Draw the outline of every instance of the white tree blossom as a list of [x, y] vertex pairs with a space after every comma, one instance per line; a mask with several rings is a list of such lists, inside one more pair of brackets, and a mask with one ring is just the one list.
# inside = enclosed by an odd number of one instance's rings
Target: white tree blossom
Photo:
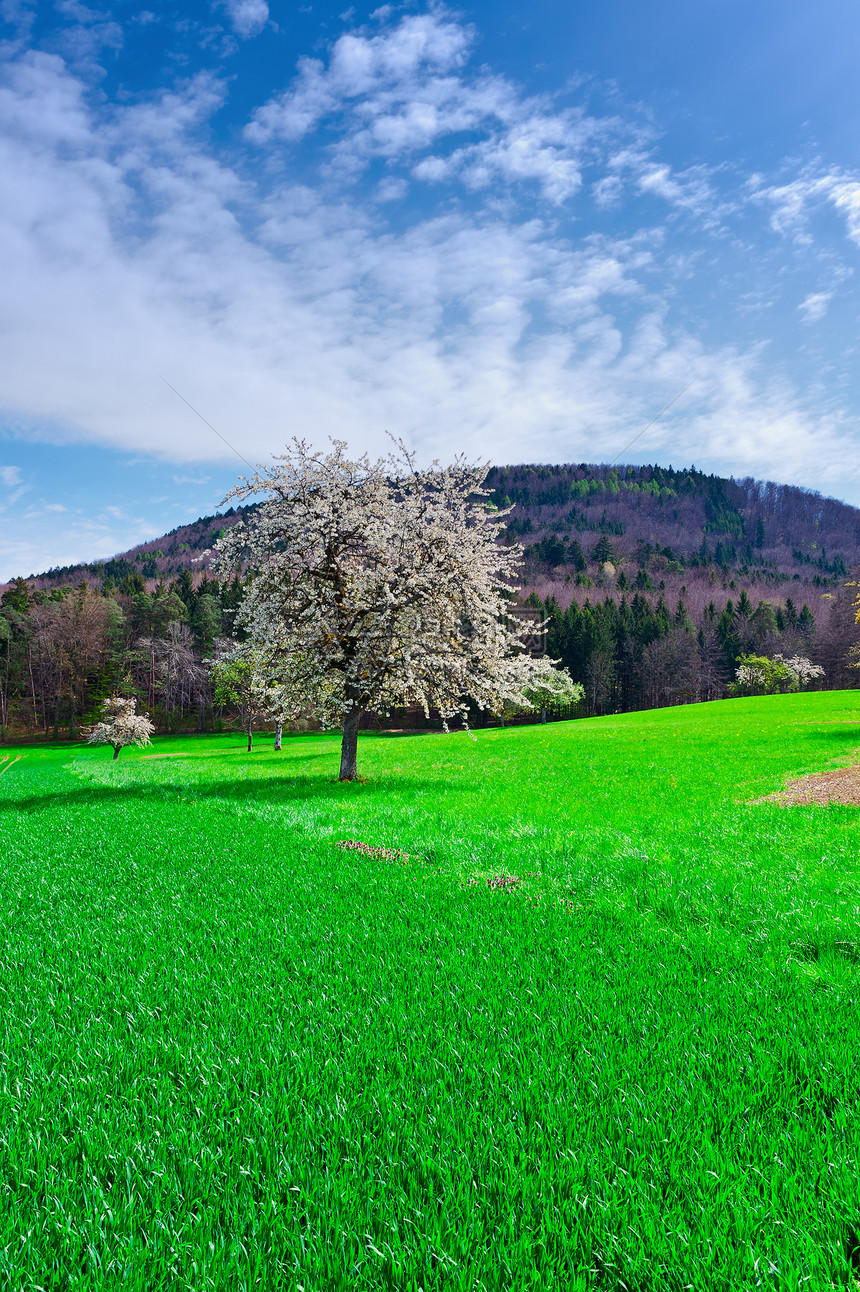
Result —
[[763, 666], [743, 661], [736, 669], [736, 681], [739, 687], [753, 691], [759, 689], [764, 690], [766, 686], [765, 670]]
[[151, 743], [151, 736], [155, 728], [148, 716], [135, 714], [135, 700], [116, 696], [103, 701], [101, 707], [104, 716], [100, 721], [85, 731], [85, 738], [88, 743], [97, 745], [102, 744], [110, 745], [114, 751], [114, 761], [118, 758], [121, 748], [130, 745], [144, 746]]
[[341, 780], [357, 776], [357, 736], [362, 712], [415, 702], [439, 711], [445, 724], [458, 715], [466, 724], [469, 702], [498, 713], [506, 702], [530, 708], [529, 692], [543, 684], [556, 691], [565, 684], [549, 659], [533, 659], [522, 649], [522, 628], [508, 613], [514, 590], [510, 581], [519, 557], [498, 542], [503, 515], [486, 501], [485, 470], [459, 458], [450, 466], [419, 470], [406, 448], [381, 460], [350, 459], [341, 440], [325, 454], [296, 439], [287, 453], [230, 492], [229, 498], [268, 494], [249, 519], [232, 527], [218, 542], [217, 567], [222, 574], [241, 566], [250, 572], [249, 587], [237, 617], [250, 647], [260, 654], [266, 676], [277, 678], [277, 712], [285, 717], [312, 714], [323, 722], [343, 728]]
[[815, 664], [806, 657], [800, 655], [796, 655], [786, 659], [781, 655], [777, 655], [773, 658], [784, 662], [795, 681], [797, 688], [801, 688], [810, 682], [825, 675], [824, 667]]
[[806, 657], [797, 655], [787, 659], [780, 653], [771, 657], [751, 655], [743, 656], [736, 670], [736, 683], [729, 689], [738, 694], [753, 694], [760, 692], [771, 694], [800, 690], [810, 682], [825, 675], [823, 667], [815, 664]]

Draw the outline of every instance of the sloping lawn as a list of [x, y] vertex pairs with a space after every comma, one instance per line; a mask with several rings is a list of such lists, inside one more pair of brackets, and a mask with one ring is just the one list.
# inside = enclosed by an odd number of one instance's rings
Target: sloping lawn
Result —
[[[338, 785], [336, 736], [291, 737], [278, 755], [267, 738], [248, 756], [239, 737], [161, 738], [147, 751], [34, 746], [0, 778], [0, 1285], [18, 1289], [452, 1289], [822, 1289], [860, 1285], [860, 822], [857, 807], [787, 807], [753, 802], [795, 776], [860, 761], [860, 693], [840, 692], [727, 702], [562, 724], [464, 734], [361, 738], [362, 784]], [[346, 839], [407, 854], [390, 859], [333, 846]]]

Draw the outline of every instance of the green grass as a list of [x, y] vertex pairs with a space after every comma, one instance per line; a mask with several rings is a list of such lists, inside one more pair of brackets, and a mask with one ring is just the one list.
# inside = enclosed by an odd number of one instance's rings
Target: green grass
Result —
[[[465, 736], [362, 737], [359, 753], [365, 784], [338, 785], [335, 736], [292, 737], [278, 756], [267, 739], [249, 756], [238, 736], [157, 740], [149, 752], [34, 746], [0, 781], [0, 1286], [18, 1289], [451, 1289], [831, 1289], [860, 1283], [860, 816], [856, 808], [782, 808], [750, 802], [795, 775], [848, 763], [860, 745], [860, 696], [854, 691], [739, 701]], [[404, 864], [335, 849], [347, 837], [409, 853]], [[521, 881], [506, 892], [486, 882], [508, 874]]]

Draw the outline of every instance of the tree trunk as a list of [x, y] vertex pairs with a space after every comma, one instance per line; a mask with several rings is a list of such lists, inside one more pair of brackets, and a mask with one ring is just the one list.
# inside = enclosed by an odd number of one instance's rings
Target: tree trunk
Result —
[[28, 642], [27, 650], [28, 666], [32, 695], [34, 715], [34, 721], [38, 729], [38, 714], [35, 687], [32, 664], [31, 644]]
[[278, 721], [276, 728], [274, 747], [274, 751], [281, 751], [282, 745], [282, 736], [283, 724]]
[[2, 702], [2, 714], [0, 714], [0, 725], [2, 728], [2, 738], [5, 743], [6, 736], [7, 716], [7, 699], [9, 691], [9, 678], [10, 664], [11, 642], [11, 629], [10, 636], [7, 640], [7, 654], [4, 684], [0, 693], [0, 702]]
[[252, 752], [252, 714], [249, 713], [248, 720], [248, 725], [247, 729], [248, 741], [247, 751]]
[[545, 706], [541, 706], [541, 723], [546, 724], [547, 722], [547, 710]]
[[357, 706], [345, 713], [342, 728], [342, 748], [339, 781], [349, 781], [357, 779], [357, 744], [359, 727], [363, 710]]
[[120, 745], [114, 746], [113, 760], [117, 760], [120, 750]]

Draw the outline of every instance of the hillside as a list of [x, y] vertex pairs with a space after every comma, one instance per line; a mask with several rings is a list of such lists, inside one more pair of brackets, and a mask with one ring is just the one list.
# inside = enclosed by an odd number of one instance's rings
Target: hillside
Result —
[[[587, 711], [598, 714], [725, 697], [743, 653], [804, 655], [823, 668], [826, 688], [854, 688], [858, 682], [852, 570], [860, 566], [860, 510], [802, 489], [751, 480], [738, 481], [660, 467], [614, 468], [580, 465], [493, 467], [487, 480], [491, 499], [505, 514], [504, 540], [523, 550], [520, 599], [550, 619], [545, 648], [585, 685]], [[5, 668], [0, 687], [0, 730], [76, 726], [112, 678], [130, 679], [165, 728], [211, 725], [217, 719], [204, 662], [218, 636], [233, 634], [242, 581], [213, 578], [208, 553], [220, 533], [249, 510], [233, 510], [204, 517], [105, 561], [51, 570], [15, 583], [0, 595], [0, 631], [5, 641]], [[152, 638], [166, 661], [175, 647], [171, 633], [185, 633], [191, 680], [183, 691], [159, 683], [156, 666], [139, 644]], [[85, 637], [92, 649], [84, 661], [79, 644]]]
[[747, 479], [736, 481], [689, 470], [656, 467], [598, 467], [579, 466], [494, 468], [489, 480], [497, 506], [511, 508], [506, 534], [524, 547], [523, 592], [552, 618], [547, 649], [585, 684], [591, 713], [672, 704], [723, 696], [739, 656], [745, 651], [810, 655], [825, 669], [828, 687], [855, 687], [859, 678], [850, 653], [857, 636], [849, 576], [860, 564], [860, 509], [801, 488]]
[[[662, 590], [671, 596], [688, 595], [744, 587], [753, 595], [772, 595], [788, 583], [808, 590], [840, 586], [849, 571], [860, 564], [860, 509], [805, 489], [749, 479], [739, 481], [701, 473], [694, 468], [521, 465], [491, 468], [487, 484], [498, 507], [510, 507], [506, 535], [524, 548], [524, 585], [566, 603], [588, 595], [588, 588]], [[106, 560], [60, 567], [29, 576], [28, 582], [42, 589], [85, 581], [118, 585], [130, 578], [151, 588], [188, 570], [202, 573], [209, 563], [204, 554], [223, 529], [249, 510], [231, 508], [223, 513], [205, 516]], [[783, 590], [796, 598], [797, 587]]]
[[361, 736], [363, 784], [338, 784], [339, 732], [256, 742], [249, 754], [240, 735], [157, 738], [154, 750], [107, 751], [32, 744], [0, 779], [0, 849], [6, 918], [3, 1112], [6, 1198], [0, 1231], [9, 1288], [82, 1288], [142, 1292], [161, 1287], [456, 1292], [721, 1289], [749, 1292], [852, 1290], [860, 1262], [860, 1030], [856, 1027], [860, 971], [859, 818], [855, 808], [788, 809], [760, 800], [800, 775], [843, 765], [856, 756], [857, 695], [848, 693], [768, 697], [544, 726], [420, 737]]
[[507, 532], [511, 539], [523, 543], [528, 583], [556, 592], [568, 583], [587, 588], [593, 583], [624, 589], [628, 584], [648, 592], [657, 586], [670, 592], [731, 583], [765, 593], [789, 582], [816, 589], [842, 584], [849, 570], [860, 563], [860, 509], [801, 488], [747, 479], [740, 481], [658, 466], [610, 468], [583, 464], [577, 467], [520, 466], [493, 469], [488, 480], [497, 506], [512, 507]]

